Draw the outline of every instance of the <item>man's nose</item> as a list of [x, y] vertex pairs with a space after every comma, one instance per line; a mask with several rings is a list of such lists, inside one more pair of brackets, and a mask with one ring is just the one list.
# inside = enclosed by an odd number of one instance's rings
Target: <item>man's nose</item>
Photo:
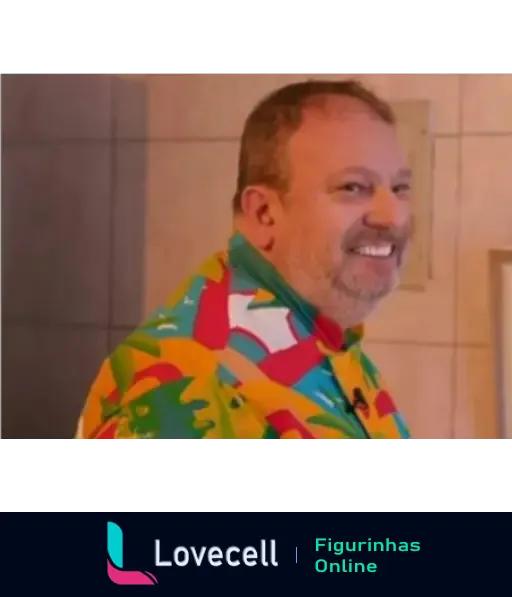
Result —
[[400, 227], [404, 223], [408, 207], [406, 206], [404, 201], [399, 199], [395, 194], [391, 188], [384, 186], [378, 186], [375, 191], [366, 218], [368, 225], [380, 228], [393, 228]]

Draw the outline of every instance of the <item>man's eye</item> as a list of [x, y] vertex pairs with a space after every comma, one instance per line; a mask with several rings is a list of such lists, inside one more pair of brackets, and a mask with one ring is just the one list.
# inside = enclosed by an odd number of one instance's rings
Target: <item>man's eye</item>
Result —
[[347, 183], [342, 185], [341, 185], [340, 189], [344, 192], [353, 195], [368, 192], [368, 188], [363, 185], [359, 183]]
[[411, 192], [411, 188], [410, 184], [404, 183], [402, 184], [396, 185], [393, 187], [393, 191], [395, 195], [402, 196], [409, 196]]

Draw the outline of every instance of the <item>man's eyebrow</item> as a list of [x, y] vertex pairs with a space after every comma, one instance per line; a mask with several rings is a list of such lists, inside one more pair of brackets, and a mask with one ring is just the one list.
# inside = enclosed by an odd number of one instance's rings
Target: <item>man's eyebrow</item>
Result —
[[352, 166], [337, 171], [328, 176], [328, 180], [329, 186], [333, 185], [334, 186], [339, 183], [339, 179], [349, 174], [357, 174], [373, 179], [379, 179], [378, 173], [368, 168], [361, 166]]
[[[329, 186], [336, 186], [339, 182], [340, 178], [349, 174], [359, 174], [375, 181], [380, 181], [381, 177], [376, 171], [363, 166], [351, 166], [353, 167], [348, 167], [331, 174], [328, 179]], [[402, 168], [396, 172], [393, 178], [406, 179], [412, 178], [412, 170], [409, 168]]]
[[343, 174], [351, 173], [354, 174], [360, 174], [365, 175], [369, 177], [378, 177], [378, 173], [366, 167], [362, 166], [352, 166], [354, 167], [349, 167], [342, 170], [338, 173]]

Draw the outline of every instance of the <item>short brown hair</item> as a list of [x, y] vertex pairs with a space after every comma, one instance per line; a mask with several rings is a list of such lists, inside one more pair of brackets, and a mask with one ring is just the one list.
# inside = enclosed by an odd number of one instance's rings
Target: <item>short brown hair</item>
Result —
[[276, 90], [257, 104], [246, 120], [241, 140], [238, 165], [237, 187], [233, 202], [233, 208], [236, 213], [241, 210], [241, 197], [246, 186], [254, 184], [263, 184], [280, 191], [286, 190], [287, 181], [280, 152], [288, 139], [299, 127], [302, 121], [303, 108], [312, 100], [319, 96], [336, 95], [352, 97], [364, 103], [376, 115], [389, 124], [395, 124], [395, 118], [391, 107], [358, 81], [351, 79], [342, 81], [322, 80], [311, 80], [291, 84]]

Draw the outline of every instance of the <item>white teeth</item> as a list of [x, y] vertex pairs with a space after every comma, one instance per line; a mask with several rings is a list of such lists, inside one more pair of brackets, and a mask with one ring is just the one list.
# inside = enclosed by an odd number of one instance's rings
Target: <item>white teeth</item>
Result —
[[393, 245], [384, 245], [382, 246], [365, 246], [354, 249], [355, 252], [359, 254], [364, 256], [377, 257], [389, 257], [393, 250]]

